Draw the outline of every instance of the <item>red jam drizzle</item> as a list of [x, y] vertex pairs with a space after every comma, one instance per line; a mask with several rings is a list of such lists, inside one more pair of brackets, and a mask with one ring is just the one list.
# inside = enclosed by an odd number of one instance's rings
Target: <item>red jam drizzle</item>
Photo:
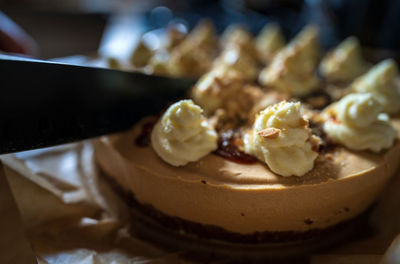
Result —
[[334, 148], [335, 150], [336, 145], [337, 144], [335, 144], [329, 140], [325, 132], [322, 127], [322, 124], [314, 122], [311, 119], [309, 122], [309, 126], [312, 132], [312, 134], [317, 136], [321, 138], [322, 141], [319, 147], [318, 152], [323, 153], [332, 152]]
[[233, 131], [228, 131], [230, 132], [226, 132], [220, 133], [218, 141], [218, 147], [216, 151], [214, 151], [214, 155], [215, 154], [236, 163], [247, 164], [255, 163], [258, 160], [253, 156], [249, 155], [239, 150], [239, 149], [234, 143], [234, 135]]
[[135, 142], [136, 146], [141, 147], [146, 147], [150, 145], [151, 141], [151, 133], [154, 126], [157, 121], [157, 120], [155, 117], [154, 120], [148, 121], [142, 124], [140, 134], [135, 138]]

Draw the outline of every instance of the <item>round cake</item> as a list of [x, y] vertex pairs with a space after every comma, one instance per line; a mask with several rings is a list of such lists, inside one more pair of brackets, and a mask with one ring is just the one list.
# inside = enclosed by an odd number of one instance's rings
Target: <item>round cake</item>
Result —
[[[395, 145], [384, 153], [355, 152], [339, 147], [326, 155], [326, 159], [316, 163], [314, 169], [302, 177], [281, 177], [270, 171], [266, 165], [259, 162], [244, 164], [234, 162], [215, 154], [210, 154], [200, 160], [181, 167], [174, 167], [161, 160], [150, 146], [142, 147], [134, 143], [142, 132], [142, 124], [138, 124], [133, 130], [99, 139], [95, 142], [96, 152], [96, 159], [101, 168], [127, 192], [132, 192], [139, 204], [150, 205], [159, 211], [171, 217], [175, 217], [196, 223], [218, 227], [230, 232], [246, 235], [251, 235], [258, 232], [303, 232], [313, 229], [322, 229], [350, 219], [358, 215], [370, 206], [375, 200], [385, 184], [397, 169], [400, 157], [400, 143], [397, 139]], [[395, 125], [400, 130], [400, 121], [396, 119]]]
[[[221, 52], [211, 67], [191, 90], [190, 99], [176, 102], [160, 115], [145, 118], [128, 131], [94, 140], [95, 160], [115, 187], [128, 198], [137, 218], [143, 217], [172, 234], [217, 243], [237, 243], [241, 247], [223, 250], [240, 251], [244, 244], [277, 246], [300, 244], [315, 237], [323, 238], [314, 242], [313, 250], [327, 243], [321, 233], [340, 234], [338, 228], [358, 217], [374, 203], [385, 185], [397, 169], [400, 157], [400, 118], [396, 117], [400, 109], [397, 66], [393, 60], [385, 60], [373, 66], [362, 59], [358, 40], [353, 37], [347, 39], [321, 59], [318, 44], [318, 28], [308, 25], [286, 47], [278, 25], [268, 25], [254, 42], [250, 33], [241, 27], [231, 28], [222, 36]], [[186, 249], [194, 240], [177, 243]], [[198, 39], [191, 35], [189, 42]], [[288, 246], [281, 254], [288, 254]]]

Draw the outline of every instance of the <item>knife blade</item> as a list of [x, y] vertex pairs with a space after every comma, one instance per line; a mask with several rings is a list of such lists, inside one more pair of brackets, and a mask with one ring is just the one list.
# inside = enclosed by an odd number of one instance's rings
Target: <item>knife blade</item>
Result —
[[189, 88], [194, 84], [195, 80], [189, 79], [179, 79], [157, 76], [152, 76], [136, 72], [127, 72], [116, 70], [59, 63], [18, 57], [0, 54], [0, 154], [15, 152], [67, 143], [125, 130], [129, 128], [144, 116], [157, 113], [168, 104], [185, 96]]

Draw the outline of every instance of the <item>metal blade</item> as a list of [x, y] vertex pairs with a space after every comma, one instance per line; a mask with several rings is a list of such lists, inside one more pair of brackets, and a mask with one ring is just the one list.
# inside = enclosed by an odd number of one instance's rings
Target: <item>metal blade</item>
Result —
[[176, 79], [164, 77], [147, 75], [140, 73], [122, 71], [57, 63], [16, 57], [4, 55], [0, 55], [0, 154], [8, 153], [71, 142], [124, 130], [129, 128], [143, 116], [156, 113], [163, 109], [167, 104], [185, 96], [189, 87], [194, 84], [194, 80], [184, 79]]

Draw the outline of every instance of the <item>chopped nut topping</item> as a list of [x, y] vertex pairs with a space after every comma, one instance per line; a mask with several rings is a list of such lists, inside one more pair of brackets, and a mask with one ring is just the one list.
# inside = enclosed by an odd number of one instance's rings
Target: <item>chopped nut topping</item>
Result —
[[280, 133], [280, 129], [274, 128], [267, 128], [258, 132], [257, 134], [262, 137], [266, 139], [274, 139], [278, 138], [278, 137]]
[[305, 118], [300, 118], [299, 123], [300, 126], [308, 126], [309, 123], [308, 120], [303, 119]]
[[325, 154], [325, 158], [328, 160], [334, 160], [334, 158], [332, 154], [328, 153], [329, 154]]
[[314, 152], [318, 152], [321, 144], [322, 142], [321, 138], [317, 136], [313, 135], [312, 135], [309, 140], [309, 141], [311, 145], [311, 147]]

